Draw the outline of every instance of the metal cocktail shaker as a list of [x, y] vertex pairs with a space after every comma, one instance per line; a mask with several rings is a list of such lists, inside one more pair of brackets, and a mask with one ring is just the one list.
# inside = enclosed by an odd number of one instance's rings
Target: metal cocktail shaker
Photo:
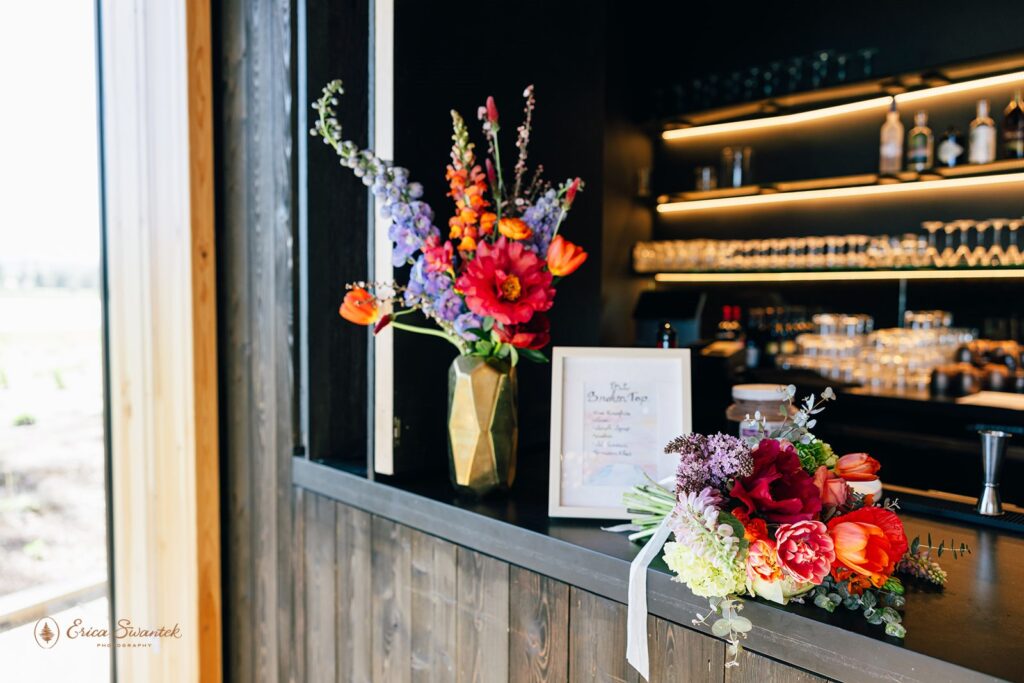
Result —
[[984, 487], [981, 495], [978, 500], [977, 513], [988, 516], [998, 516], [1003, 514], [999, 488], [1000, 474], [1006, 449], [1007, 441], [1010, 437], [1008, 433], [996, 430], [981, 430], [980, 434], [982, 443], [982, 460], [984, 480]]

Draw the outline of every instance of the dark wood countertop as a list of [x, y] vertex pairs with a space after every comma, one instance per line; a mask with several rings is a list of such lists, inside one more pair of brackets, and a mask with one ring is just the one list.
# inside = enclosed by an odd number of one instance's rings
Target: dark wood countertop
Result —
[[[1024, 537], [917, 514], [902, 513], [908, 536], [921, 535], [967, 543], [974, 553], [958, 560], [944, 554], [942, 564], [950, 576], [945, 590], [909, 585], [904, 622], [908, 632], [904, 641], [884, 636], [883, 631], [840, 607], [833, 615], [808, 604], [781, 606], [749, 599], [745, 612], [755, 625], [744, 645], [750, 649], [829, 678], [846, 681], [1024, 681], [1024, 646], [1019, 635], [1024, 628], [1024, 604], [1016, 598], [1024, 577]], [[626, 599], [628, 567], [639, 548], [623, 535], [602, 531], [597, 521], [551, 519], [547, 516], [546, 489], [523, 480], [509, 495], [479, 502], [457, 498], [447, 481], [421, 480], [408, 484], [386, 484], [298, 457], [292, 462], [295, 485], [623, 603]], [[651, 614], [688, 626], [697, 610], [707, 610], [706, 602], [675, 581], [659, 558], [648, 573], [648, 601]]]

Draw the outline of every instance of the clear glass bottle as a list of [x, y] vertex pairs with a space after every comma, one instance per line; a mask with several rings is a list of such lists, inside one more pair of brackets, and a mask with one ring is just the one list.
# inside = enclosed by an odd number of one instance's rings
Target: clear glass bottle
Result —
[[881, 127], [880, 142], [880, 160], [879, 167], [880, 173], [890, 175], [898, 173], [902, 169], [903, 159], [904, 127], [900, 119], [895, 98], [893, 98], [885, 122]]
[[1024, 102], [1022, 102], [1022, 91], [1018, 89], [1013, 99], [1004, 111], [1004, 122], [1003, 131], [1004, 143], [1007, 157], [1016, 159], [1024, 158]]
[[989, 101], [982, 99], [977, 102], [977, 116], [970, 124], [969, 141], [969, 164], [982, 164], [994, 162], [996, 154], [996, 133], [995, 124], [989, 113]]
[[934, 138], [931, 130], [928, 126], [928, 115], [926, 111], [918, 111], [915, 115], [915, 127], [908, 133], [907, 168], [914, 171], [922, 171], [933, 167], [934, 151]]

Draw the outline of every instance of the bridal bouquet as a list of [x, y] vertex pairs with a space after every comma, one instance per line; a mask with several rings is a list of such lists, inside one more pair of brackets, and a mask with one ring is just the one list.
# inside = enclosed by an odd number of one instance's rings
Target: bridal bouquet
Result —
[[[943, 585], [947, 576], [931, 556], [931, 543], [909, 542], [894, 502], [875, 500], [882, 490], [877, 478], [879, 463], [864, 452], [837, 457], [830, 446], [812, 435], [817, 415], [835, 394], [827, 388], [818, 402], [811, 394], [793, 417], [769, 434], [765, 416], [754, 415], [761, 437], [747, 441], [726, 434], [681, 436], [667, 445], [666, 452], [680, 455], [674, 493], [652, 483], [627, 492], [624, 503], [637, 517], [632, 521], [642, 529], [631, 537], [634, 541], [649, 535], [666, 519], [675, 540], [664, 546], [664, 562], [695, 595], [709, 598], [711, 610], [694, 621], [696, 625], [711, 622], [711, 633], [728, 641], [731, 665], [735, 665], [741, 639], [752, 627], [750, 620], [739, 615], [743, 596], [759, 597], [777, 603], [808, 600], [831, 613], [838, 607], [859, 611], [870, 624], [883, 625], [886, 634], [900, 639], [906, 635], [899, 610], [905, 606], [904, 589], [898, 571]], [[949, 547], [954, 556], [971, 551], [963, 544]], [[796, 387], [785, 387], [787, 402], [792, 402]], [[939, 557], [946, 548], [944, 543], [936, 549]]]
[[[582, 184], [580, 178], [568, 179], [556, 186], [544, 180], [540, 164], [528, 177], [527, 152], [535, 103], [532, 85], [525, 89], [525, 119], [517, 130], [517, 159], [509, 179], [502, 170], [499, 143], [499, 113], [493, 97], [477, 110], [489, 153], [480, 166], [466, 123], [457, 111], [451, 111], [453, 129], [451, 159], [445, 174], [453, 207], [445, 236], [435, 224], [435, 212], [422, 200], [423, 186], [409, 180], [409, 170], [392, 164], [344, 139], [334, 109], [343, 90], [340, 80], [324, 86], [321, 97], [312, 105], [318, 116], [310, 133], [324, 141], [380, 201], [380, 216], [391, 221], [389, 232], [394, 267], [411, 266], [406, 285], [384, 282], [349, 284], [339, 313], [348, 321], [381, 329], [388, 325], [406, 331], [442, 337], [454, 345], [460, 354], [513, 365], [522, 357], [542, 363], [547, 360], [540, 350], [550, 342], [550, 326], [546, 312], [552, 308], [558, 280], [575, 272], [588, 257], [585, 251], [558, 234]], [[419, 310], [434, 326], [406, 324], [400, 318]]]

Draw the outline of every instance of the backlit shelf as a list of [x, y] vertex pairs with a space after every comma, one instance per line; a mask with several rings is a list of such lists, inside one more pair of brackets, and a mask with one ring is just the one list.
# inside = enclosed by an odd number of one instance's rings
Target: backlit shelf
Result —
[[924, 270], [904, 269], [894, 270], [816, 271], [766, 272], [661, 272], [654, 275], [655, 281], [663, 283], [746, 283], [771, 282], [873, 281], [926, 280], [995, 280], [1024, 279], [1024, 268], [977, 268], [975, 269], [950, 270], [936, 269]]
[[902, 173], [897, 177], [868, 174], [801, 181], [791, 181], [767, 185], [703, 192], [692, 192], [659, 197], [658, 213], [679, 213], [794, 202], [800, 202], [906, 193], [921, 193], [971, 187], [982, 187], [1024, 183], [1024, 160], [1002, 160], [991, 164], [979, 165], [954, 169], [939, 169], [925, 173]]
[[[1024, 84], [1024, 55], [1015, 55], [998, 61], [945, 68], [945, 76], [954, 81], [937, 85], [916, 73], [880, 81], [849, 84], [821, 90], [795, 94], [758, 102], [743, 103], [689, 115], [687, 124], [669, 124], [661, 135], [666, 142], [682, 141], [694, 138], [790, 126], [853, 113], [876, 110], [882, 117], [894, 96], [898, 106], [985, 88]], [[847, 100], [839, 104], [802, 110], [815, 104]], [[781, 109], [798, 109], [792, 113], [770, 114]]]

